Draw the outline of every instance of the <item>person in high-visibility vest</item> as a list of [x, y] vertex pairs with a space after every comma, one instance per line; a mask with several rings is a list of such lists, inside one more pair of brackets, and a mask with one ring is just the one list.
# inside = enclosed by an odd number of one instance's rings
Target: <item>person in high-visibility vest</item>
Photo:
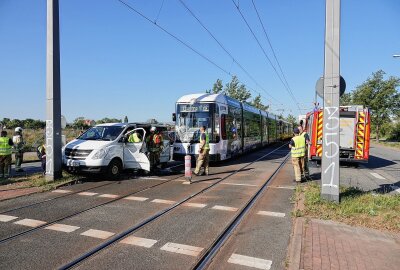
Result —
[[194, 172], [195, 175], [199, 176], [201, 174], [199, 174], [201, 167], [204, 167], [204, 171], [203, 175], [208, 175], [209, 173], [209, 153], [210, 149], [209, 142], [209, 136], [207, 132], [206, 134], [206, 128], [207, 127], [204, 126], [200, 127], [200, 136], [199, 153], [196, 165], [196, 168]]
[[151, 127], [150, 132], [150, 136], [148, 137], [146, 142], [149, 153], [150, 169], [152, 171], [154, 171], [158, 169], [157, 167], [160, 162], [160, 154], [162, 150], [163, 143], [163, 139], [161, 135], [157, 131], [156, 127]]
[[295, 181], [297, 182], [301, 182], [303, 173], [303, 165], [305, 153], [306, 144], [305, 140], [303, 136], [300, 136], [300, 132], [298, 128], [294, 128], [293, 132], [295, 136], [292, 138], [289, 144], [289, 148], [291, 149], [292, 162], [295, 174]]
[[12, 146], [14, 145], [12, 139], [7, 136], [7, 132], [3, 130], [0, 135], [0, 178], [4, 178], [7, 179], [10, 175], [11, 170], [11, 166], [12, 156], [11, 158], [12, 152]]
[[303, 175], [305, 179], [309, 180], [310, 178], [309, 168], [308, 163], [308, 146], [312, 144], [311, 143], [309, 135], [303, 128], [301, 125], [298, 127], [300, 134], [300, 136], [304, 137], [305, 143], [305, 155], [303, 165], [303, 171], [304, 175]]
[[22, 172], [23, 170], [21, 167], [23, 160], [23, 148], [25, 144], [22, 134], [22, 129], [21, 127], [17, 127], [16, 129], [15, 127], [15, 135], [13, 136], [13, 140], [15, 151], [15, 171], [18, 172]]
[[129, 136], [128, 141], [128, 142], [133, 143], [138, 143], [142, 141], [140, 136], [136, 130]]

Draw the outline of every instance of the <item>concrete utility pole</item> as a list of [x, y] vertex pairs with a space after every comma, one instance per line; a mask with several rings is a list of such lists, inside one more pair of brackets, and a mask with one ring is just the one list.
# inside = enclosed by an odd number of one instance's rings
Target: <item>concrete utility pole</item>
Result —
[[340, 76], [340, 0], [326, 0], [326, 14], [325, 47], [324, 76], [324, 93], [323, 138], [322, 173], [322, 183], [321, 194], [323, 198], [333, 201], [339, 202], [339, 136], [340, 127], [339, 110]]
[[59, 0], [47, 0], [47, 39], [46, 62], [46, 181], [52, 181], [62, 177], [61, 158], [61, 110], [60, 87], [60, 57], [59, 34]]

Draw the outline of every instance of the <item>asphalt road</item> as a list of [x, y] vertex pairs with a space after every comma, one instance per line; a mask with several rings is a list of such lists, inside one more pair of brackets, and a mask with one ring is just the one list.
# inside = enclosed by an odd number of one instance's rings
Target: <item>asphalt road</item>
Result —
[[[231, 174], [248, 162], [260, 157], [272, 150], [268, 148], [212, 167], [210, 176], [196, 177], [194, 183], [190, 185], [177, 175], [131, 179], [99, 187], [94, 186], [101, 183], [87, 183], [61, 189], [70, 192], [94, 188], [82, 194], [76, 193], [46, 202], [0, 214], [0, 223], [1, 239], [35, 226], [32, 222], [45, 222], [43, 227], [25, 235], [0, 243], [0, 269], [52, 269], [57, 268], [102, 243], [113, 235], [120, 233], [156, 213], [203, 189], [213, 183]], [[242, 171], [232, 176], [205, 192], [192, 198], [187, 204], [178, 207], [131, 235], [140, 238], [127, 238], [130, 242], [126, 244], [118, 243], [86, 261], [79, 268], [86, 269], [189, 269], [242, 207], [279, 165], [289, 150], [285, 147], [265, 158], [250, 165]], [[270, 207], [271, 211], [283, 211], [288, 212], [291, 206], [288, 197], [292, 190], [279, 189], [283, 195], [279, 195], [286, 207], [281, 208], [274, 206]], [[29, 203], [37, 202], [67, 194], [57, 191], [30, 196]], [[110, 203], [60, 221], [48, 227], [49, 222], [80, 210], [106, 202]], [[273, 255], [275, 265], [282, 265], [286, 254], [285, 248], [275, 249], [280, 255]], [[282, 230], [287, 237], [276, 237], [282, 240], [280, 246], [285, 247], [289, 235], [288, 231]], [[6, 206], [1, 206], [0, 211], [4, 212], [11, 209], [14, 200], [10, 200]], [[23, 198], [17, 198], [14, 207], [23, 205]], [[136, 192], [142, 189], [146, 189], [124, 199], [118, 199], [128, 194]], [[282, 229], [291, 227], [288, 222]], [[156, 187], [149, 187], [157, 183], [161, 184]], [[273, 235], [280, 230], [272, 230]], [[269, 226], [276, 226], [273, 221]]]
[[[370, 155], [368, 163], [362, 163], [357, 166], [355, 164], [347, 163], [341, 164], [340, 171], [340, 184], [342, 185], [356, 187], [365, 191], [371, 191], [381, 193], [400, 194], [400, 150], [394, 149], [379, 145], [373, 144], [370, 148]], [[315, 163], [312, 163], [310, 167], [310, 172], [313, 179], [321, 180], [321, 167], [317, 167]]]

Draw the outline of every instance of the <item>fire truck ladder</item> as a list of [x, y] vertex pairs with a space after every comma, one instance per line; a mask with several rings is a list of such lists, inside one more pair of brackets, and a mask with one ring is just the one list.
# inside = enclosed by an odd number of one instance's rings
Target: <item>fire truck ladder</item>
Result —
[[357, 109], [357, 113], [356, 136], [355, 159], [363, 159], [364, 157], [364, 149], [365, 139], [366, 121], [366, 114], [364, 110], [361, 110]]

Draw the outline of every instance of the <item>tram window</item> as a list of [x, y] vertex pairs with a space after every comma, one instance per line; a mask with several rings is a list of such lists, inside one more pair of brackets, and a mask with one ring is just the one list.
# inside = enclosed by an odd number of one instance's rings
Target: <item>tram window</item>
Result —
[[241, 112], [240, 108], [232, 107], [234, 106], [229, 106], [228, 109], [228, 114], [226, 117], [226, 125], [227, 139], [230, 140], [237, 140], [241, 138], [241, 129], [242, 123], [241, 116]]
[[221, 115], [221, 136], [222, 140], [226, 140], [227, 139], [226, 124], [226, 115]]

